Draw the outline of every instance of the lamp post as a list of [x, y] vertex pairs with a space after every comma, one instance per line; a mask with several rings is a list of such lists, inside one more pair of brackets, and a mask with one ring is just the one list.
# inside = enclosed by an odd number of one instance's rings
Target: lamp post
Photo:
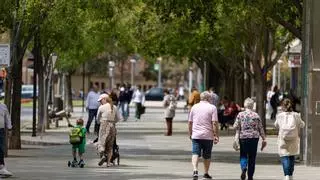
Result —
[[191, 67], [189, 67], [189, 96], [191, 93], [192, 89], [193, 75], [193, 68]]
[[134, 83], [135, 69], [136, 59], [130, 59], [131, 65], [131, 84], [133, 87]]
[[278, 80], [277, 84], [279, 89], [281, 86], [281, 66], [283, 62], [282, 60], [278, 60], [277, 64], [278, 68], [278, 76], [277, 79], [278, 77], [277, 82]]
[[161, 88], [162, 86], [162, 81], [161, 83], [162, 77], [160, 76], [162, 76], [161, 72], [162, 74], [161, 69], [162, 71], [161, 66], [162, 57], [158, 57], [157, 59], [158, 67], [158, 88]]
[[114, 82], [113, 76], [114, 78], [114, 72], [115, 62], [113, 61], [109, 61], [108, 65], [109, 67], [109, 84], [110, 82], [109, 86], [112, 90], [114, 83], [113, 80]]

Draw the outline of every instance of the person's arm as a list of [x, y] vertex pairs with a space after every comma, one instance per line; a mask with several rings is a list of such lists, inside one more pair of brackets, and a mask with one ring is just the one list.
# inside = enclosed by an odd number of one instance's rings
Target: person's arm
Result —
[[235, 130], [240, 130], [241, 123], [240, 120], [239, 116], [240, 118], [239, 113], [236, 118], [233, 126]]
[[259, 132], [262, 139], [264, 142], [266, 140], [266, 136], [262, 122], [260, 118], [259, 117], [258, 124]]
[[305, 126], [305, 122], [302, 120], [301, 115], [297, 113], [296, 115], [298, 119], [299, 128], [304, 128]]
[[279, 122], [278, 119], [279, 119], [277, 115], [276, 117], [276, 120], [274, 124], [274, 125], [276, 128], [280, 128]]
[[89, 92], [87, 96], [86, 103], [86, 109], [90, 108], [89, 107], [89, 102], [91, 98], [91, 92]]
[[102, 115], [102, 111], [101, 111], [103, 106], [100, 106], [98, 109], [96, 117], [97, 123], [98, 124], [100, 124], [101, 116]]
[[189, 114], [188, 127], [188, 134], [191, 140], [192, 135], [193, 121], [193, 113], [192, 108]]

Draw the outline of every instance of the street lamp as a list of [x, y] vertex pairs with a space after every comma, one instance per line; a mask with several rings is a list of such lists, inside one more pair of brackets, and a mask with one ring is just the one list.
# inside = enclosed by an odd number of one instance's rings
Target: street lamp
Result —
[[113, 80], [114, 75], [114, 71], [115, 63], [114, 61], [109, 61], [108, 65], [109, 67], [109, 79], [110, 77], [109, 81], [110, 85], [109, 85], [112, 90], [113, 87], [114, 81], [113, 83], [114, 79]]
[[132, 58], [131, 60], [130, 58], [131, 66], [131, 84], [133, 87], [134, 83], [135, 69], [136, 59]]
[[281, 60], [278, 60], [277, 64], [278, 68], [278, 82], [277, 85], [278, 83], [278, 88], [282, 87], [281, 86], [281, 65], [283, 64], [283, 60], [279, 59]]
[[161, 70], [161, 65], [162, 57], [158, 57], [157, 59], [158, 67], [158, 87], [161, 88], [162, 86], [161, 79], [162, 79], [161, 75], [162, 77]]

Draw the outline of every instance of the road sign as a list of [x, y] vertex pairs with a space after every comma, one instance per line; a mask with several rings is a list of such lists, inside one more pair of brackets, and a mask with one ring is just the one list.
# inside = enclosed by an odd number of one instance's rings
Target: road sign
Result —
[[0, 44], [0, 66], [9, 66], [10, 64], [10, 45], [8, 44]]
[[158, 71], [159, 69], [159, 64], [154, 64], [154, 70]]
[[290, 53], [289, 56], [289, 62], [288, 64], [289, 68], [300, 68], [301, 66], [301, 54], [299, 53]]

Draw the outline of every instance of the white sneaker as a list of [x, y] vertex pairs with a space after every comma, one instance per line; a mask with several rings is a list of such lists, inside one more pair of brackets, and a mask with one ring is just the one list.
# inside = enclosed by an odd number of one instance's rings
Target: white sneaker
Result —
[[285, 176], [284, 180], [290, 180], [290, 178], [287, 174], [287, 176]]
[[0, 176], [3, 177], [9, 177], [13, 175], [13, 174], [4, 167], [0, 169]]

